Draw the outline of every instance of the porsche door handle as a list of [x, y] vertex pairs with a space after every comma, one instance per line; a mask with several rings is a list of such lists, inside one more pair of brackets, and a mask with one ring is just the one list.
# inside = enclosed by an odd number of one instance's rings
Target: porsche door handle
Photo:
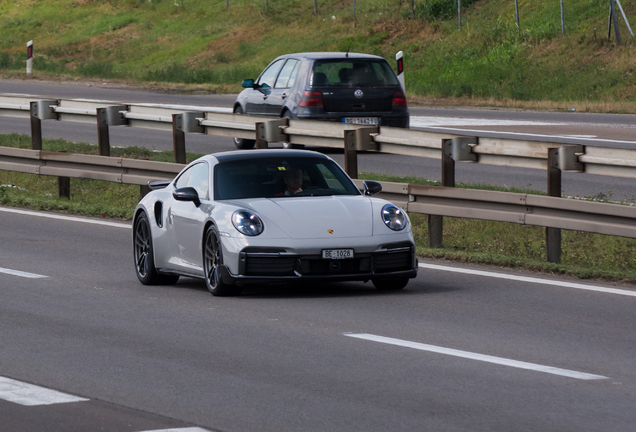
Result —
[[284, 92], [281, 97], [283, 100], [286, 99], [287, 96]]

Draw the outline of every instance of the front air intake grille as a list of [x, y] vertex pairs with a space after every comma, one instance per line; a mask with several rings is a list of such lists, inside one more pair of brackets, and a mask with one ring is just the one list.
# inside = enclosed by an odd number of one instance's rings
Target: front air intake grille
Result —
[[290, 257], [251, 257], [248, 255], [246, 259], [246, 275], [251, 276], [293, 276], [296, 263], [296, 258]]
[[384, 273], [404, 270], [408, 270], [412, 268], [412, 251], [410, 250], [391, 253], [386, 253], [374, 255], [373, 265], [375, 273]]

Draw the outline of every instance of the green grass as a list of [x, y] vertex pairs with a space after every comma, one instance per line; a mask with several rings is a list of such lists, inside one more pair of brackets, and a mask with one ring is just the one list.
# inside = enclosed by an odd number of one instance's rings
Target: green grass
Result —
[[[418, 256], [522, 268], [552, 273], [572, 275], [581, 278], [599, 278], [636, 283], [636, 240], [618, 237], [562, 230], [562, 265], [545, 263], [545, 228], [507, 223], [444, 217], [444, 247], [439, 249], [428, 248], [427, 228], [427, 216], [419, 214], [410, 214]], [[139, 187], [91, 180], [71, 179], [71, 199], [57, 198], [57, 178], [51, 177], [0, 171], [0, 203], [3, 205], [125, 219], [131, 219], [133, 211], [140, 197]], [[134, 147], [112, 149], [112, 156], [135, 158], [169, 162], [173, 160], [172, 152], [157, 152]], [[99, 153], [95, 145], [43, 139], [43, 150], [93, 154]], [[440, 183], [415, 177], [402, 177], [371, 173], [360, 173], [360, 178], [387, 181], [435, 185]], [[30, 138], [26, 135], [0, 135], [0, 146], [24, 148], [30, 148]], [[463, 184], [458, 187], [541, 194], [530, 189], [505, 188], [486, 185]], [[187, 161], [194, 160], [202, 155], [187, 153]]]
[[[34, 70], [36, 75], [110, 79], [139, 83], [163, 83], [199, 85], [215, 91], [236, 92], [243, 78], [254, 78], [276, 56], [284, 53], [310, 51], [357, 51], [380, 55], [394, 63], [394, 54], [401, 49], [405, 54], [407, 93], [432, 98], [459, 98], [465, 103], [489, 101], [607, 102], [606, 110], [635, 111], [636, 89], [636, 48], [621, 17], [619, 26], [625, 43], [621, 46], [607, 40], [607, 0], [572, 0], [565, 3], [566, 37], [561, 34], [559, 2], [548, 0], [520, 1], [520, 29], [515, 24], [514, 3], [495, 0], [464, 1], [462, 31], [458, 30], [455, 0], [418, 0], [413, 16], [409, 1], [367, 0], [357, 3], [357, 14], [354, 18], [352, 3], [332, 0], [318, 1], [318, 15], [313, 13], [313, 2], [289, 0], [260, 1], [232, 0], [228, 9], [223, 0], [184, 0], [184, 7], [172, 0], [155, 0], [141, 4], [138, 0], [51, 0], [44, 2], [14, 0], [0, 3], [0, 72], [8, 76], [20, 76], [25, 66], [25, 43], [32, 38], [35, 42]], [[636, 4], [625, 2], [625, 13], [636, 27]]]

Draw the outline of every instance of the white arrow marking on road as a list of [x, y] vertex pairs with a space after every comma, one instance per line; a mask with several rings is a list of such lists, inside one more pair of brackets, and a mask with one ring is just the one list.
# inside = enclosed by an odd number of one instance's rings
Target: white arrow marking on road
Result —
[[512, 367], [530, 370], [584, 380], [593, 380], [608, 379], [607, 377], [575, 371], [520, 361], [465, 351], [437, 346], [414, 342], [398, 339], [369, 334], [360, 334], [344, 333], [345, 336], [387, 344], [447, 355]]
[[47, 405], [72, 402], [87, 401], [88, 399], [78, 397], [53, 390], [22, 382], [4, 377], [0, 377], [0, 399], [26, 406]]
[[46, 278], [49, 276], [47, 276], [31, 273], [15, 270], [3, 268], [0, 267], [0, 273], [2, 273], [20, 277], [36, 279], [39, 278]]

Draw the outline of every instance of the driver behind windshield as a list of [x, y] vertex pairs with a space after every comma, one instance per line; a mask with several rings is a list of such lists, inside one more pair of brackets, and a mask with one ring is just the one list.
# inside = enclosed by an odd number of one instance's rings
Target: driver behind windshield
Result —
[[297, 168], [291, 168], [289, 169], [285, 169], [283, 176], [283, 180], [286, 186], [285, 190], [275, 195], [276, 197], [285, 196], [291, 196], [303, 191], [302, 190], [303, 174], [301, 169]]

